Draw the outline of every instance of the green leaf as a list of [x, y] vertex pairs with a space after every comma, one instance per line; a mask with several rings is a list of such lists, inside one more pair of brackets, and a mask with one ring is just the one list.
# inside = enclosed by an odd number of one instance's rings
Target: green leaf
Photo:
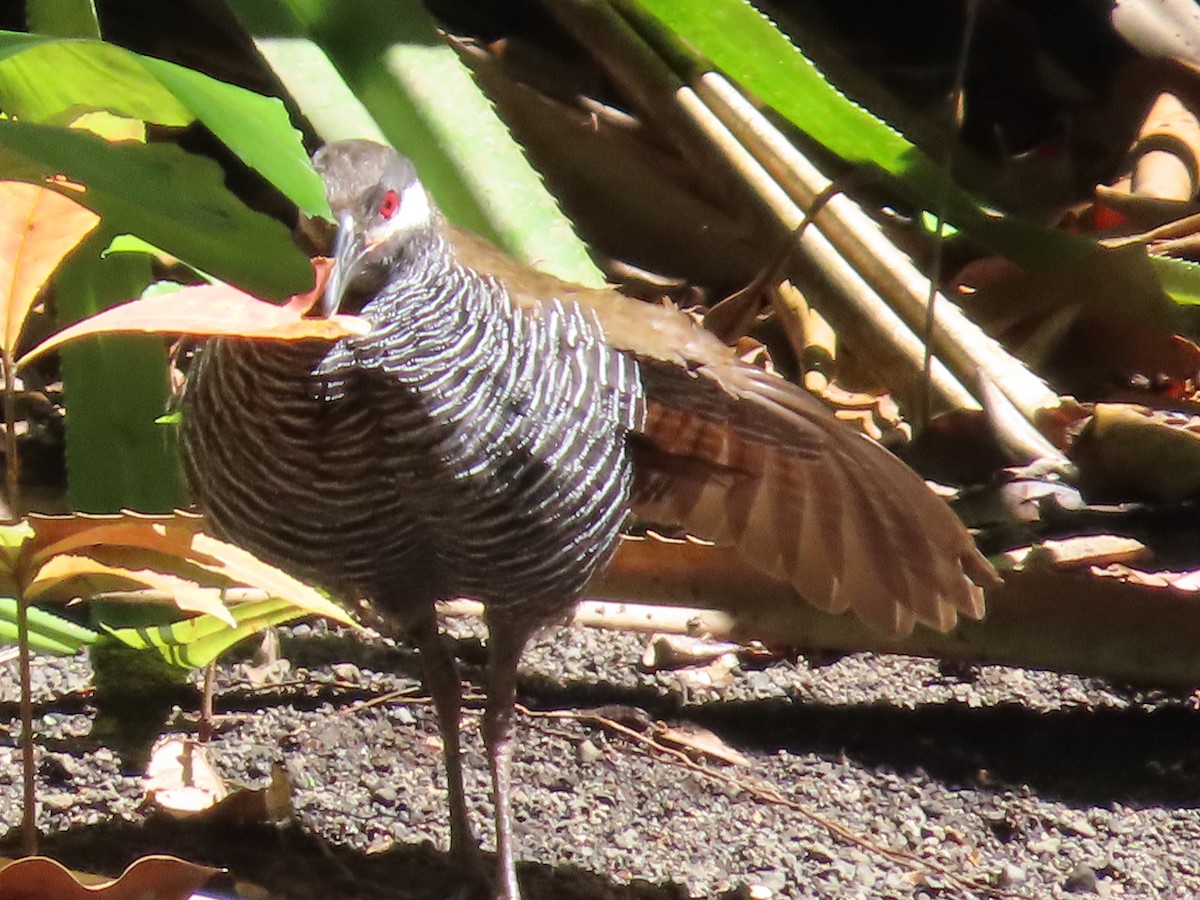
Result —
[[1164, 290], [1176, 303], [1187, 306], [1200, 306], [1200, 264], [1185, 260], [1154, 256], [1149, 256], [1150, 264]]
[[[273, 218], [251, 211], [224, 187], [221, 169], [212, 161], [189, 154], [170, 144], [111, 144], [84, 132], [0, 119], [0, 176], [50, 186], [100, 214], [109, 233], [132, 233], [192, 265], [265, 298], [282, 298], [310, 288], [313, 274], [308, 260], [294, 247], [289, 230]], [[52, 179], [60, 175], [87, 188], [81, 192]]]
[[64, 40], [0, 31], [0, 109], [27, 122], [65, 124], [84, 111], [98, 109], [166, 126], [184, 126], [198, 119], [241, 159], [256, 170], [308, 215], [329, 216], [322, 182], [310, 166], [298, 131], [292, 126], [282, 102], [215, 79], [198, 72], [96, 40]]
[[26, 0], [26, 19], [29, 30], [37, 33], [62, 37], [75, 37], [100, 38], [100, 32], [94, 0]]
[[240, 641], [272, 626], [285, 623], [310, 614], [285, 600], [277, 597], [231, 605], [230, 610], [238, 625], [231, 627], [210, 615], [201, 615], [171, 624], [154, 627], [108, 629], [110, 633], [131, 648], [157, 651], [168, 663], [185, 668], [196, 668], [204, 666]]
[[[116, 512], [122, 509], [167, 513], [183, 504], [184, 498], [173, 431], [161, 429], [154, 421], [167, 407], [170, 396], [167, 354], [163, 340], [150, 336], [107, 335], [73, 343], [61, 349], [64, 396], [69, 413], [66, 419], [66, 450], [68, 494], [73, 509], [88, 512]], [[55, 278], [57, 316], [64, 325], [141, 294], [152, 278], [149, 255], [119, 252], [105, 257], [99, 252], [111, 242], [111, 233], [102, 230], [69, 259]]]
[[66, 124], [68, 120], [88, 110], [106, 110], [116, 114], [166, 126], [183, 127], [195, 119], [194, 115], [164, 87], [149, 76], [136, 55], [114, 45], [92, 40], [68, 40], [0, 31], [0, 107], [11, 116], [30, 122]]
[[[36, 607], [28, 607], [29, 643], [33, 650], [58, 655], [72, 655], [96, 640], [99, 636], [96, 632]], [[17, 644], [17, 599], [9, 597], [0, 597], [0, 643]]]
[[269, 98], [174, 64], [148, 57], [140, 57], [141, 64], [246, 164], [257, 171], [297, 205], [306, 215], [331, 217], [323, 183], [312, 167], [298, 131], [292, 127], [283, 103], [276, 98]]
[[[849, 162], [872, 167], [890, 176], [902, 193], [918, 206], [945, 213], [946, 220], [992, 249], [1026, 265], [1042, 266], [1095, 251], [1094, 242], [1028, 222], [1000, 216], [982, 208], [971, 196], [947, 180], [946, 171], [890, 125], [846, 97], [768, 18], [744, 0], [620, 0], [620, 6], [659, 42], [668, 42], [668, 55], [691, 57], [702, 67], [709, 61], [817, 142]], [[658, 25], [645, 23], [646, 12]]]
[[[256, 39], [282, 82], [327, 142], [356, 136], [379, 140], [381, 134], [413, 161], [423, 181], [449, 219], [500, 244], [510, 253], [560, 277], [582, 284], [602, 285], [601, 276], [571, 226], [454, 51], [439, 36], [434, 22], [418, 0], [395, 0], [384, 5], [374, 0], [232, 0], [230, 5]], [[297, 52], [297, 43], [306, 38], [304, 52]]]

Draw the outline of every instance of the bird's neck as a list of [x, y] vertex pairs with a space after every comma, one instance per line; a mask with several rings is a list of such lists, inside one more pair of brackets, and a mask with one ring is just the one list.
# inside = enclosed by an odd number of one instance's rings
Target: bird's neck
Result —
[[382, 289], [364, 307], [362, 313], [378, 329], [403, 328], [412, 341], [435, 339], [474, 330], [480, 323], [493, 323], [512, 318], [513, 310], [505, 291], [496, 281], [460, 263], [446, 239], [436, 233], [410, 247], [395, 261]]

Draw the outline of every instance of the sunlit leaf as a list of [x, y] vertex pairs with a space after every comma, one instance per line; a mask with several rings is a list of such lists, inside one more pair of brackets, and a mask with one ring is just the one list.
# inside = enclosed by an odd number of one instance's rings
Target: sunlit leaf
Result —
[[109, 633], [130, 647], [140, 650], [156, 649], [169, 663], [186, 668], [203, 667], [242, 640], [270, 627], [285, 623], [310, 613], [279, 597], [231, 604], [229, 609], [237, 623], [235, 628], [212, 616], [197, 616], [166, 625], [149, 628], [145, 627], [110, 629]]
[[310, 166], [298, 132], [292, 125], [282, 102], [218, 80], [189, 69], [97, 40], [67, 40], [0, 31], [0, 108], [26, 122], [64, 124], [84, 111], [101, 110], [161, 125], [184, 126], [198, 119], [220, 140], [309, 215], [329, 215], [322, 182]]
[[[92, 630], [38, 608], [32, 606], [27, 610], [30, 646], [34, 651], [60, 655], [73, 655], [85, 646], [94, 642], [99, 635]], [[0, 597], [0, 643], [16, 644], [18, 640], [17, 619], [17, 600], [10, 597]]]
[[44, 595], [69, 590], [84, 596], [131, 585], [148, 587], [168, 594], [179, 609], [190, 612], [207, 613], [225, 621], [231, 626], [236, 624], [221, 598], [221, 589], [203, 586], [191, 580], [172, 573], [152, 568], [133, 568], [108, 564], [86, 554], [56, 554], [38, 569], [26, 587], [26, 596], [31, 600], [36, 600]]
[[89, 209], [54, 191], [22, 182], [0, 181], [0, 302], [4, 311], [4, 326], [0, 339], [8, 353], [14, 350], [26, 318], [40, 290], [62, 260], [99, 223], [99, 217]]
[[365, 334], [369, 327], [364, 320], [354, 316], [338, 315], [327, 317], [305, 318], [306, 314], [320, 298], [327, 271], [327, 261], [315, 262], [318, 285], [305, 294], [296, 295], [284, 305], [272, 304], [223, 283], [189, 286], [165, 295], [149, 297], [117, 306], [68, 327], [37, 346], [19, 360], [20, 366], [65, 343], [88, 335], [122, 333], [187, 334], [201, 336], [231, 336], [277, 340], [335, 340], [348, 336]]

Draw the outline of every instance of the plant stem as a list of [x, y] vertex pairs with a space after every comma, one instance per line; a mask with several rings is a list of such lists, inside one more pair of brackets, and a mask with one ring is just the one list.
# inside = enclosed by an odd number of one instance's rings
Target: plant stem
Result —
[[[28, 855], [36, 854], [38, 849], [38, 837], [36, 825], [36, 768], [33, 737], [30, 652], [28, 626], [28, 599], [20, 590], [17, 599], [17, 621], [20, 689], [21, 745], [23, 765], [23, 808], [21, 830], [21, 850]], [[6, 349], [3, 355], [6, 468], [6, 477], [9, 513], [12, 524], [19, 519], [21, 506], [19, 492], [19, 465], [17, 457], [16, 424], [15, 365], [11, 351]]]

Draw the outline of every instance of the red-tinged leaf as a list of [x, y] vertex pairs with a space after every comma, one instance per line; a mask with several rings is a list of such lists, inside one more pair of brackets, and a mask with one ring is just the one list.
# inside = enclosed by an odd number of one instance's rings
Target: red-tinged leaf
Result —
[[99, 216], [72, 200], [51, 190], [22, 182], [2, 181], [0, 185], [0, 302], [4, 311], [3, 329], [0, 333], [0, 347], [9, 352], [13, 352], [29, 311], [40, 290], [64, 258], [99, 223]]
[[75, 552], [87, 547], [100, 545], [137, 547], [182, 557], [189, 553], [194, 536], [203, 530], [203, 518], [197, 514], [179, 511], [171, 515], [144, 514], [126, 511], [114, 514], [76, 514], [57, 516], [31, 514], [27, 520], [34, 533], [34, 538], [26, 547], [31, 565], [37, 567], [56, 554]]
[[7, 900], [186, 900], [220, 870], [188, 862], [171, 856], [155, 855], [141, 858], [130, 865], [118, 879], [111, 880], [96, 876], [74, 873], [55, 861], [44, 857], [30, 857], [12, 862], [0, 869], [0, 896]]
[[369, 328], [365, 321], [355, 316], [339, 315], [311, 318], [304, 317], [321, 296], [332, 262], [321, 257], [313, 261], [316, 280], [314, 288], [307, 293], [294, 296], [283, 306], [262, 300], [229, 285], [213, 284], [189, 286], [171, 294], [131, 301], [109, 309], [66, 328], [40, 344], [17, 361], [21, 365], [67, 342], [84, 336], [114, 333], [148, 333], [243, 337], [270, 340], [292, 340], [315, 339], [333, 341], [345, 337], [366, 334]]

